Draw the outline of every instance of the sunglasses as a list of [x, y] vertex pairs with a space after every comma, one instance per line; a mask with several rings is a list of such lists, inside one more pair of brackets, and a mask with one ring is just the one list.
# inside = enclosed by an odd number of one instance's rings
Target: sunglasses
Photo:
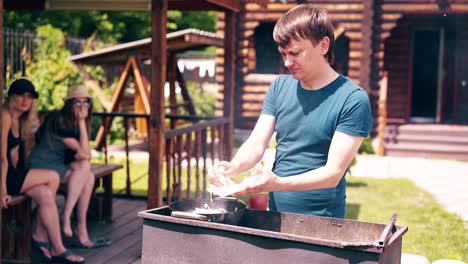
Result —
[[89, 108], [91, 104], [90, 100], [81, 101], [79, 100], [74, 100], [73, 103], [73, 107], [78, 108], [83, 108], [81, 107], [88, 108]]

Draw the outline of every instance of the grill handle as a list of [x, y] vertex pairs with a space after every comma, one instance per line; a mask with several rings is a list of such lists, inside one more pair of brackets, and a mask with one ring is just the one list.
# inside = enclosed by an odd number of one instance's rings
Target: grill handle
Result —
[[390, 234], [396, 230], [395, 223], [397, 218], [397, 214], [393, 214], [391, 219], [387, 225], [385, 227], [378, 240], [377, 240], [373, 242], [353, 242], [351, 243], [347, 242], [343, 242], [340, 244], [344, 247], [356, 247], [367, 248], [371, 247], [384, 248], [386, 247], [390, 238]]
[[395, 223], [397, 219], [397, 213], [393, 214], [391, 219], [384, 229], [377, 242], [379, 246], [384, 247], [385, 247], [387, 243], [389, 238], [389, 234], [395, 229]]
[[172, 217], [181, 218], [187, 219], [204, 221], [208, 221], [209, 219], [207, 216], [194, 213], [185, 212], [179, 211], [172, 211], [171, 214]]

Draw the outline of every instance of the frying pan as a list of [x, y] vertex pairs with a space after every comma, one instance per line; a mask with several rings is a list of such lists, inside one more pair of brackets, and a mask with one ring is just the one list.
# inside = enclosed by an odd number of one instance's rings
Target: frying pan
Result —
[[[168, 208], [172, 211], [170, 216], [181, 218], [185, 218], [195, 220], [207, 221], [226, 224], [237, 225], [244, 213], [246, 206], [244, 202], [234, 197], [218, 197], [207, 203], [212, 210], [208, 210], [205, 212], [199, 212], [195, 213], [196, 208], [204, 208], [204, 203], [202, 199], [192, 200], [183, 200], [171, 203]], [[215, 210], [217, 209], [225, 209], [223, 210]]]

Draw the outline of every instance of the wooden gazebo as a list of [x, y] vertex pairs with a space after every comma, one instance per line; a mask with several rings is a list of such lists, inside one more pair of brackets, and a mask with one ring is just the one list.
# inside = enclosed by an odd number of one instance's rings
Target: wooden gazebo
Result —
[[[99, 98], [109, 114], [118, 111], [119, 105], [122, 105], [124, 90], [128, 81], [130, 76], [133, 76], [135, 92], [131, 99], [134, 102], [126, 102], [134, 107], [131, 112], [138, 114], [150, 114], [150, 104], [149, 96], [150, 86], [148, 80], [147, 64], [151, 54], [151, 38], [146, 38], [101, 49], [71, 56], [67, 60], [71, 61], [79, 65], [84, 76], [88, 75], [82, 65], [117, 65], [123, 69], [113, 93], [112, 99], [110, 102], [104, 97]], [[183, 107], [189, 115], [195, 117], [196, 115], [194, 106], [187, 89], [185, 81], [177, 65], [177, 54], [189, 50], [203, 48], [209, 46], [222, 47], [224, 43], [221, 35], [196, 29], [185, 29], [167, 34], [167, 48], [168, 60], [167, 73], [166, 77], [169, 83], [169, 94], [170, 104], [165, 107], [170, 109], [172, 117], [180, 113], [178, 109]], [[110, 123], [108, 119], [100, 127], [94, 143], [99, 150], [103, 145], [103, 140], [106, 136], [103, 131], [109, 131]], [[147, 137], [147, 121], [141, 117], [135, 120], [136, 129], [141, 137]], [[183, 102], [176, 102], [176, 83], [180, 86]], [[100, 97], [101, 87], [94, 87], [96, 96]], [[171, 123], [171, 128], [175, 128], [175, 121]], [[96, 84], [96, 82], [87, 82], [89, 83]]]
[[[223, 70], [223, 86], [224, 96], [223, 115], [228, 121], [223, 133], [225, 134], [224, 148], [228, 159], [232, 151], [233, 137], [233, 106], [235, 79], [236, 44], [237, 40], [235, 28], [237, 16], [241, 6], [241, 0], [119, 0], [114, 1], [110, 0], [104, 1], [78, 0], [71, 1], [67, 0], [2, 0], [0, 4], [0, 11], [7, 10], [86, 10], [133, 11], [151, 11], [152, 19], [151, 25], [152, 29], [151, 38], [156, 41], [151, 41], [151, 83], [154, 88], [163, 87], [166, 81], [167, 57], [167, 40], [166, 33], [167, 13], [168, 9], [183, 10], [212, 10], [223, 12], [225, 16]], [[150, 89], [150, 99], [149, 138], [149, 159], [148, 208], [162, 206], [162, 176], [164, 145], [164, 136], [163, 117], [165, 108], [164, 103], [163, 89]], [[3, 15], [0, 19], [0, 52], [3, 53]], [[0, 56], [0, 71], [3, 71], [4, 64], [3, 56]], [[265, 4], [267, 0], [250, 0], [246, 2], [259, 2]], [[3, 84], [3, 75], [0, 75], [0, 80]], [[0, 92], [0, 100], [2, 95]]]
[[[224, 12], [226, 24], [224, 43], [225, 54], [224, 59], [224, 116], [230, 120], [225, 131], [225, 149], [227, 154], [232, 152], [233, 132], [232, 124], [233, 116], [233, 99], [235, 80], [235, 48], [236, 38], [235, 33], [236, 13], [240, 8], [240, 1], [230, 0], [138, 0], [100, 1], [78, 0], [74, 1], [60, 0], [17, 0], [13, 1], [2, 1], [0, 11], [6, 10], [110, 10], [117, 11], [126, 10], [151, 11], [152, 17], [152, 34], [151, 38], [156, 40], [151, 42], [151, 83], [153, 87], [164, 87], [166, 80], [167, 58], [167, 42], [166, 31], [167, 13], [168, 9], [183, 10], [213, 10]], [[149, 151], [150, 155], [149, 162], [148, 208], [162, 206], [162, 199], [161, 181], [164, 147], [164, 129], [163, 125], [164, 111], [164, 100], [163, 89], [150, 89], [150, 103], [149, 135]], [[3, 39], [0, 39], [0, 51], [3, 51]], [[3, 59], [0, 59], [0, 70], [3, 70]], [[3, 26], [1, 26], [0, 31], [3, 32]], [[3, 25], [3, 17], [0, 24]]]

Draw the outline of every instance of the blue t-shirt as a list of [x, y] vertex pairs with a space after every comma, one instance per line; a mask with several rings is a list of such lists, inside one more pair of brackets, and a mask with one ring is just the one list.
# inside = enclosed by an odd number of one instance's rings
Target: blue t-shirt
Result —
[[[332, 138], [336, 131], [356, 136], [367, 137], [372, 127], [372, 118], [368, 96], [366, 92], [344, 76], [340, 75], [333, 82], [318, 90], [307, 90], [302, 87], [299, 81], [289, 76], [278, 77], [271, 85], [266, 95], [261, 114], [271, 115], [275, 116], [275, 127], [277, 144], [275, 161], [273, 165], [273, 172], [280, 177], [286, 177], [303, 173], [321, 167], [325, 166]], [[316, 190], [298, 191], [282, 191], [269, 193], [269, 210], [276, 211], [309, 214], [336, 217], [344, 217], [345, 212], [346, 182], [344, 174], [337, 187]]]

